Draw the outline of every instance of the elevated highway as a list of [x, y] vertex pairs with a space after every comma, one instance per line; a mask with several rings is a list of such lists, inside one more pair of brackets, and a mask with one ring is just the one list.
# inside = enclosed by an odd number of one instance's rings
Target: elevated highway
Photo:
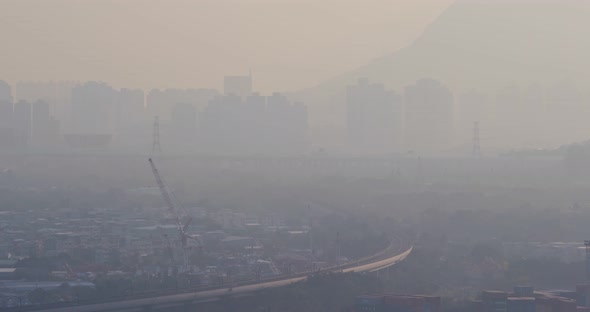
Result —
[[400, 252], [391, 247], [375, 255], [338, 266], [327, 268], [313, 272], [309, 272], [287, 276], [279, 276], [269, 279], [241, 283], [213, 288], [202, 288], [182, 290], [171, 292], [161, 292], [149, 294], [141, 294], [137, 296], [127, 297], [109, 301], [103, 300], [97, 300], [90, 302], [78, 302], [51, 304], [40, 306], [26, 306], [8, 309], [5, 311], [35, 311], [58, 312], [85, 312], [118, 311], [123, 312], [130, 311], [192, 311], [197, 304], [216, 301], [228, 296], [241, 296], [251, 294], [266, 289], [280, 287], [303, 281], [309, 277], [317, 274], [338, 273], [348, 273], [352, 272], [363, 273], [375, 272], [392, 266], [405, 259], [412, 252], [413, 246]]

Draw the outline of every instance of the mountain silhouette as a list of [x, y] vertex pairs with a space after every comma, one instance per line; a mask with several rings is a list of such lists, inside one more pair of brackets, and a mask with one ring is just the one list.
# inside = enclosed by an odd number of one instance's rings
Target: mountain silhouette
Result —
[[433, 22], [413, 44], [396, 52], [374, 60], [365, 66], [343, 74], [319, 85], [296, 93], [297, 98], [306, 102], [310, 109], [312, 124], [342, 126], [344, 107], [344, 90], [347, 85], [355, 83], [358, 78], [365, 77], [374, 82], [381, 82], [399, 92], [403, 92], [403, 88], [421, 78], [429, 77], [440, 80], [454, 91], [459, 92], [473, 88], [487, 92], [494, 92], [508, 85], [552, 84], [566, 79], [584, 87], [589, 86], [590, 52], [590, 36], [585, 36], [585, 30], [590, 29], [590, 2], [581, 0], [511, 0], [460, 0], [452, 5]]

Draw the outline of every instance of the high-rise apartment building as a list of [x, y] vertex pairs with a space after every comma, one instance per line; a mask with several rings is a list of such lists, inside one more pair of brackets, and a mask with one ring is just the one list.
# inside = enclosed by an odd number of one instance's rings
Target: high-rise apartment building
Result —
[[453, 95], [449, 89], [437, 80], [429, 79], [423, 79], [418, 81], [414, 85], [406, 87], [405, 92], [405, 145], [407, 149], [419, 154], [439, 153], [447, 151], [452, 148], [453, 130]]
[[10, 146], [14, 144], [13, 114], [13, 102], [12, 89], [10, 85], [5, 82], [0, 80], [0, 146], [5, 147]]
[[25, 147], [29, 145], [31, 137], [31, 117], [32, 110], [31, 103], [26, 101], [18, 101], [14, 107], [14, 116], [13, 120], [14, 124], [14, 130], [15, 140], [18, 146]]
[[72, 94], [72, 111], [73, 133], [84, 134], [113, 134], [113, 113], [118, 94], [116, 90], [103, 83], [93, 82], [88, 82], [73, 89]]
[[360, 79], [357, 85], [349, 86], [346, 91], [347, 123], [347, 138], [349, 149], [352, 153], [359, 154], [385, 154], [395, 152], [400, 150], [402, 146], [403, 112], [402, 98], [392, 91], [386, 90], [383, 84], [369, 83], [367, 79]]
[[251, 74], [247, 76], [224, 76], [224, 95], [228, 95], [232, 94], [244, 98], [252, 94], [252, 78]]

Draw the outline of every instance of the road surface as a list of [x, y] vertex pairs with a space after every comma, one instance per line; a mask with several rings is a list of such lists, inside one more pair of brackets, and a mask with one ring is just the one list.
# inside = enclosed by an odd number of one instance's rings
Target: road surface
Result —
[[[140, 311], [148, 307], [153, 307], [156, 309], [163, 309], [167, 306], [178, 306], [184, 304], [190, 305], [202, 302], [208, 302], [217, 300], [225, 296], [245, 294], [260, 291], [264, 289], [280, 287], [306, 280], [311, 274], [288, 277], [253, 284], [237, 286], [229, 288], [214, 289], [199, 291], [195, 291], [150, 297], [83, 305], [78, 305], [55, 307], [37, 307], [29, 306], [12, 309], [8, 311], [30, 311], [63, 312], [136, 311]], [[412, 252], [413, 246], [403, 252], [398, 254], [392, 254], [392, 250], [387, 250], [371, 257], [342, 266], [321, 271], [323, 273], [333, 272], [334, 273], [347, 273], [351, 272], [364, 273], [373, 272], [390, 267], [403, 260]]]

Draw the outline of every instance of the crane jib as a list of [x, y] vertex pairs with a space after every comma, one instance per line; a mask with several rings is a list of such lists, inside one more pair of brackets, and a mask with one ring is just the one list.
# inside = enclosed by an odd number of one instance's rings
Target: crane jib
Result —
[[192, 220], [190, 217], [184, 226], [183, 225], [178, 215], [177, 210], [168, 192], [165, 184], [158, 171], [152, 158], [148, 158], [152, 171], [161, 194], [168, 209], [169, 213], [173, 215], [175, 219], [176, 226], [179, 232], [181, 240], [183, 245], [186, 245], [187, 236], [186, 232], [185, 232]]

